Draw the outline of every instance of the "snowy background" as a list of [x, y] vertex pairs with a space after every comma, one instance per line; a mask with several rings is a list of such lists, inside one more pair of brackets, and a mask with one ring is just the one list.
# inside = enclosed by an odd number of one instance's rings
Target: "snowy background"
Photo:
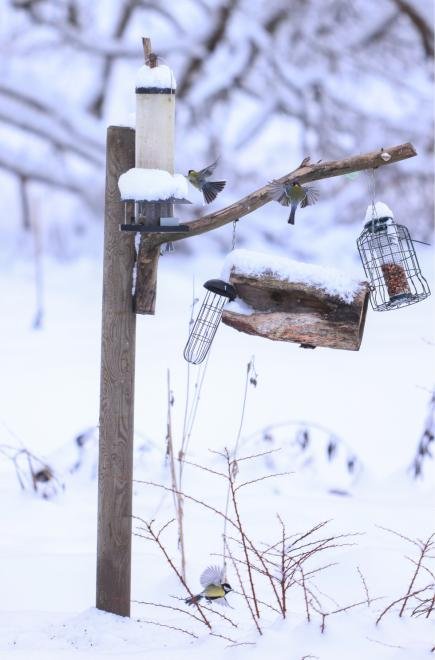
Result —
[[[0, 5], [0, 207], [1, 388], [0, 409], [0, 595], [0, 658], [128, 657], [145, 653], [153, 657], [264, 657], [267, 652], [283, 658], [414, 660], [428, 657], [435, 640], [429, 617], [399, 616], [397, 606], [375, 627], [376, 618], [389, 603], [405, 594], [416, 566], [404, 557], [419, 558], [410, 543], [378, 528], [386, 526], [411, 538], [427, 539], [433, 531], [434, 462], [426, 456], [419, 480], [409, 471], [426, 425], [433, 388], [434, 299], [386, 314], [369, 311], [361, 351], [303, 350], [294, 345], [253, 338], [222, 325], [212, 348], [189, 449], [190, 459], [219, 470], [219, 461], [208, 452], [234, 446], [240, 423], [247, 365], [254, 355], [257, 384], [248, 388], [240, 445], [241, 454], [281, 447], [271, 460], [245, 466], [244, 480], [279, 471], [294, 474], [256, 484], [241, 500], [249, 532], [260, 544], [278, 538], [277, 512], [285, 520], [289, 534], [300, 533], [327, 519], [334, 535], [360, 531], [354, 546], [331, 550], [319, 563], [337, 563], [317, 581], [327, 612], [366, 599], [357, 566], [365, 577], [373, 603], [330, 617], [322, 636], [319, 616], [306, 624], [299, 597], [290, 602], [286, 623], [266, 611], [260, 642], [242, 598], [233, 593], [230, 614], [240, 625], [235, 635], [217, 624], [217, 631], [238, 641], [258, 644], [227, 649], [228, 642], [194, 630], [187, 617], [133, 603], [131, 622], [95, 612], [96, 452], [99, 390], [105, 130], [110, 123], [130, 124], [134, 103], [134, 80], [142, 60], [140, 36], [151, 35], [154, 49], [174, 71], [177, 82], [176, 172], [203, 167], [220, 155], [217, 176], [229, 182], [212, 209], [221, 207], [295, 168], [306, 154], [315, 162], [412, 141], [419, 156], [382, 169], [376, 175], [376, 198], [385, 201], [417, 240], [432, 241], [433, 193], [433, 134], [432, 115], [433, 3], [426, 0], [305, 1], [191, 0], [169, 3], [135, 0], [4, 0]], [[160, 259], [156, 316], [137, 318], [135, 478], [169, 484], [165, 458], [167, 368], [172, 374], [174, 443], [180, 445], [186, 396], [186, 364], [182, 359], [193, 295], [202, 298], [201, 283], [219, 274], [232, 243], [232, 226], [177, 244], [175, 253]], [[295, 228], [287, 225], [287, 210], [271, 203], [237, 223], [237, 246], [342, 269], [351, 277], [363, 277], [355, 245], [371, 196], [369, 176], [323, 180], [317, 206], [297, 211]], [[134, 538], [132, 599], [167, 604], [185, 594], [154, 546]], [[199, 573], [221, 553], [222, 521], [186, 503], [187, 573], [192, 590], [199, 588]], [[22, 491], [11, 456], [22, 446], [52, 467], [57, 479]], [[171, 496], [136, 483], [134, 514], [164, 522], [173, 515]], [[186, 466], [185, 489], [223, 510], [227, 491], [217, 479]], [[416, 244], [423, 271], [434, 289], [433, 248]], [[181, 218], [202, 215], [201, 195], [190, 186], [191, 207], [179, 211]], [[147, 623], [146, 619], [191, 630], [200, 640]], [[16, 459], [25, 486], [31, 486], [23, 453]], [[175, 533], [169, 529], [166, 543], [178, 560]], [[427, 572], [418, 587], [434, 581]]]

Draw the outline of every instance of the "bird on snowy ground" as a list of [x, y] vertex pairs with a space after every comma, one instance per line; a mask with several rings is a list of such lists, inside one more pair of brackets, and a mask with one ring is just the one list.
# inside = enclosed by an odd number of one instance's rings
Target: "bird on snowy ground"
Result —
[[204, 587], [203, 591], [196, 595], [185, 599], [185, 603], [189, 605], [198, 604], [204, 597], [207, 602], [227, 606], [229, 606], [225, 596], [233, 589], [225, 580], [224, 569], [217, 566], [210, 566], [204, 571], [200, 577], [200, 584]]
[[212, 175], [218, 163], [218, 159], [213, 163], [200, 171], [196, 171], [192, 169], [188, 172], [187, 178], [192, 185], [203, 193], [204, 201], [208, 204], [212, 202], [223, 189], [226, 185], [226, 181], [210, 181], [209, 179]]
[[288, 221], [289, 224], [295, 224], [295, 213], [298, 206], [303, 208], [309, 205], [315, 204], [318, 199], [319, 195], [318, 189], [313, 186], [303, 186], [297, 181], [282, 183], [276, 181], [272, 181], [270, 190], [272, 198], [282, 205], [291, 207], [290, 214]]

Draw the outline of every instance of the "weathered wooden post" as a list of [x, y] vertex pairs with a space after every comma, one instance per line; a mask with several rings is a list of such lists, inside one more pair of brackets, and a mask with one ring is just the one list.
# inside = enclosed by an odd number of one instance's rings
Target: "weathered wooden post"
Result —
[[97, 575], [96, 602], [97, 608], [124, 616], [130, 616], [131, 537], [134, 400], [135, 344], [136, 317], [133, 310], [132, 297], [133, 273], [135, 258], [134, 235], [120, 232], [118, 227], [124, 216], [124, 209], [118, 189], [118, 178], [124, 172], [134, 166], [135, 144], [135, 134], [134, 129], [110, 126], [107, 133], [104, 251], [100, 400], [100, 422], [98, 494]]

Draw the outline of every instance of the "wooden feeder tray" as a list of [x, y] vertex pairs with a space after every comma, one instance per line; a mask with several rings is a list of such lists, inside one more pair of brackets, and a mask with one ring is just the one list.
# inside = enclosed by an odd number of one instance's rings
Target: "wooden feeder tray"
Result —
[[363, 334], [369, 295], [369, 285], [363, 281], [356, 290], [352, 301], [346, 302], [337, 295], [332, 295], [319, 286], [307, 283], [286, 281], [275, 276], [266, 269], [261, 274], [249, 275], [232, 270], [229, 281], [236, 289], [237, 297], [252, 309], [252, 313], [238, 313], [235, 309], [224, 309], [222, 317], [223, 323], [245, 333], [281, 341], [295, 342], [306, 348], [325, 347], [349, 350], [359, 350]]

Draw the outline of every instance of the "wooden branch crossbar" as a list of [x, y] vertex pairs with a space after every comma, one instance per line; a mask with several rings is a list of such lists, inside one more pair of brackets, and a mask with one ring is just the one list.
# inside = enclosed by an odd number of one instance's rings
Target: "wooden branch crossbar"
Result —
[[[373, 151], [339, 160], [302, 165], [276, 180], [281, 183], [296, 181], [303, 183], [329, 178], [392, 164], [418, 155], [414, 147], [410, 142], [387, 148], [381, 148]], [[218, 228], [248, 214], [264, 205], [272, 200], [269, 183], [240, 200], [218, 211], [208, 214], [197, 219], [185, 222], [189, 229], [188, 237], [198, 235]], [[163, 236], [154, 236], [149, 238], [149, 245], [156, 246], [166, 242], [180, 240], [184, 238], [174, 232]], [[380, 156], [385, 153], [390, 155], [390, 159], [385, 160]]]

